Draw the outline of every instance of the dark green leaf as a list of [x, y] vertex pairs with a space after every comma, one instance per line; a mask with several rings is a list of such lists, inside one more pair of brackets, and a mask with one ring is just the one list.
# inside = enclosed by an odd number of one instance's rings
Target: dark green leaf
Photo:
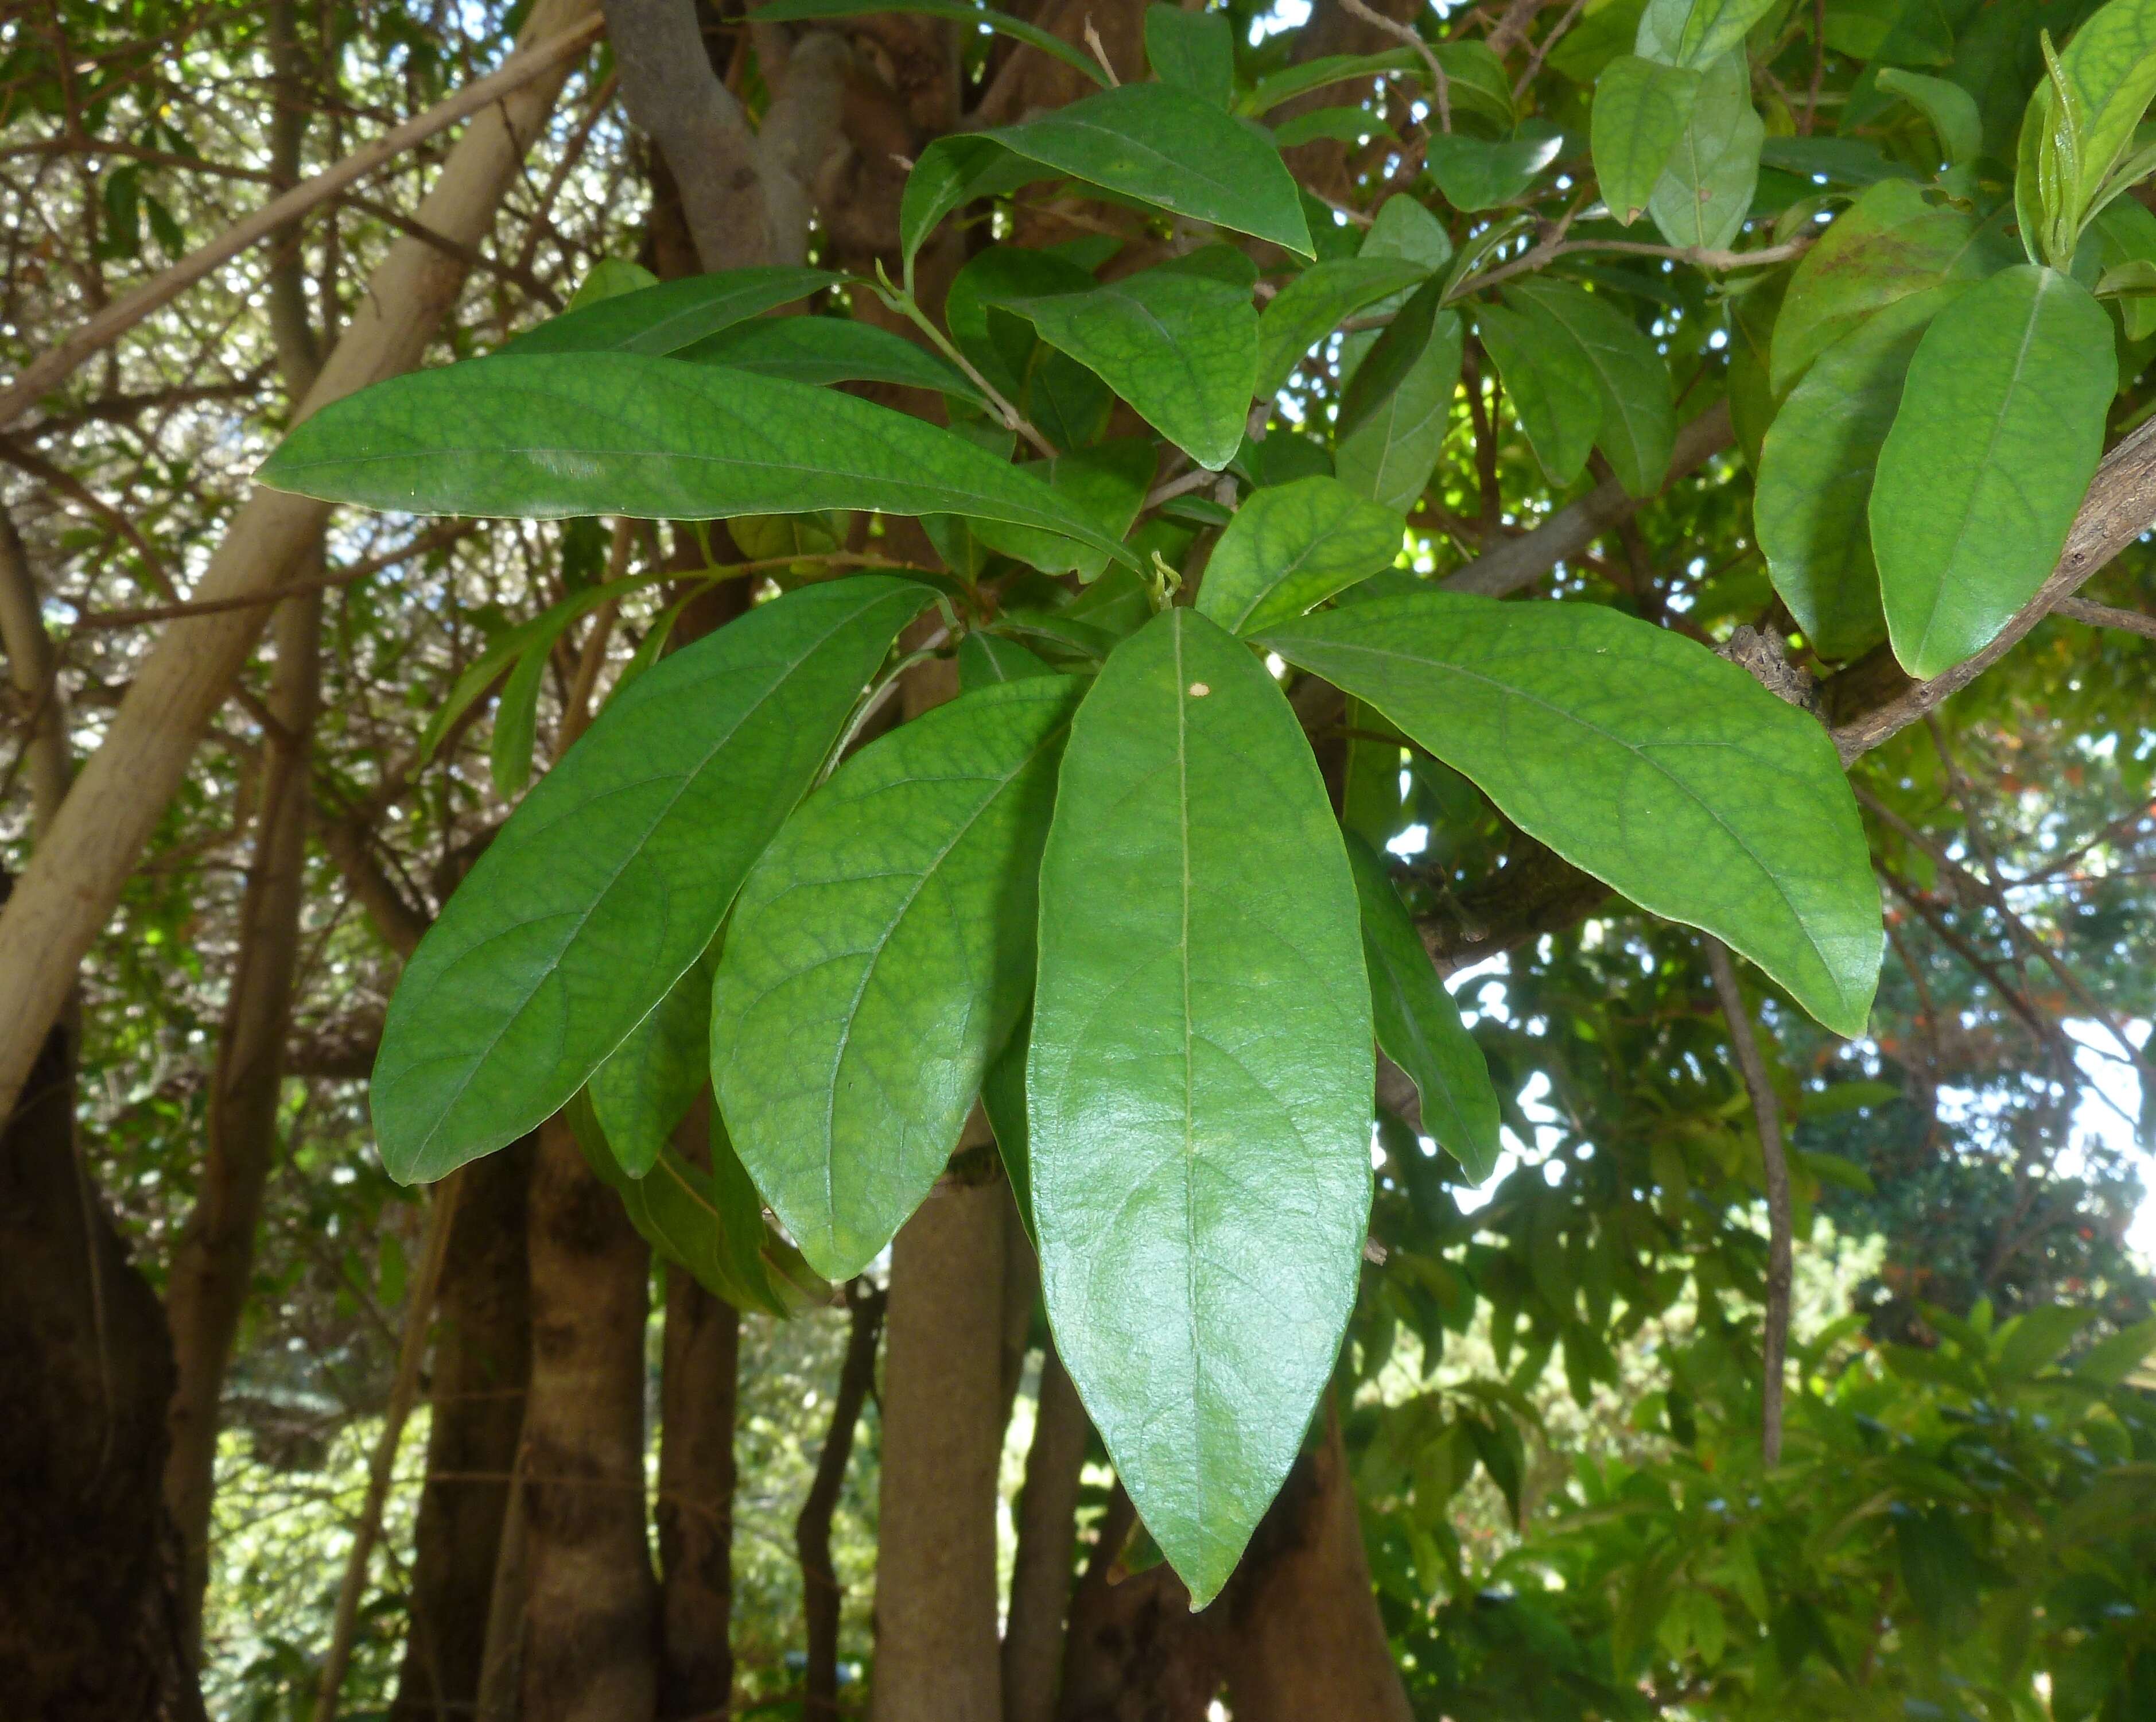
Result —
[[1596, 84], [1592, 113], [1591, 148], [1599, 188], [1611, 214], [1620, 224], [1629, 225], [1642, 213], [1688, 124], [1701, 82], [1698, 72], [1625, 54], [1609, 62]]
[[1368, 108], [1341, 106], [1308, 111], [1287, 118], [1274, 128], [1275, 142], [1282, 151], [1320, 140], [1332, 140], [1355, 146], [1374, 136], [1397, 137], [1383, 117]]
[[1163, 84], [1177, 86], [1224, 111], [1233, 105], [1235, 75], [1233, 27], [1227, 13], [1186, 10], [1178, 6], [1157, 3], [1146, 8], [1143, 27], [1147, 61], [1156, 77]]
[[1940, 312], [1922, 337], [1909, 369], [1899, 409], [1879, 457], [1869, 517], [1894, 655], [1912, 676], [1937, 676], [1985, 645], [2051, 573], [2102, 450], [2105, 419], [2118, 380], [2110, 319], [2084, 287], [2051, 270], [2025, 264], [1994, 276]]
[[1525, 136], [1502, 141], [1486, 141], [1459, 134], [1439, 133], [1428, 139], [1428, 169], [1448, 203], [1467, 213], [1490, 209], [1517, 200], [1554, 159], [1563, 142], [1559, 135]]
[[1840, 53], [1884, 65], [1946, 65], [1953, 59], [1953, 33], [1940, 0], [1829, 0], [1825, 13], [1826, 45]]
[[429, 1180], [522, 1134], [569, 1099], [706, 948], [750, 866], [808, 784], [898, 630], [930, 601], [932, 589], [885, 575], [805, 586], [664, 660], [610, 704], [575, 748], [537, 784], [480, 858], [409, 962], [388, 1013], [372, 1085], [373, 1121], [386, 1166], [403, 1182]]
[[1755, 491], [1754, 514], [1758, 540], [1775, 587], [1817, 653], [1830, 660], [1853, 658], [1886, 636], [1867, 512], [1879, 454], [1899, 406], [1911, 359], [1933, 315], [1967, 288], [1955, 282], [1896, 302], [1824, 352], [1791, 393], [1764, 439]]
[[1414, 1083], [1422, 1103], [1421, 1128], [1461, 1164], [1472, 1183], [1484, 1183], [1495, 1170], [1501, 1151], [1499, 1106], [1481, 1051], [1462, 1025], [1460, 1010], [1441, 981], [1379, 856], [1360, 837], [1349, 834], [1346, 843], [1360, 902], [1363, 943], [1373, 998], [1373, 1017], [1378, 1044]]
[[586, 1088], [594, 1113], [622, 1169], [634, 1179], [648, 1175], [708, 1079], [711, 993], [717, 949], [710, 946], [592, 1075]]
[[1742, 670], [1680, 635], [1597, 606], [1562, 603], [1504, 604], [1464, 594], [1430, 592], [1339, 607], [1268, 633], [1260, 643], [1376, 707], [1422, 747], [1467, 776], [1522, 829], [1650, 911], [1712, 931], [1760, 965], [1821, 1022], [1845, 1036], [1864, 1033], [1882, 945], [1878, 898], [1861, 824], [1831, 743], [1815, 721], [1768, 693]]
[[789, 316], [740, 324], [682, 350], [676, 357], [686, 361], [712, 363], [819, 386], [844, 382], [876, 382], [938, 391], [985, 405], [979, 390], [947, 360], [892, 331], [850, 318], [831, 316]]
[[1012, 1188], [1014, 1201], [1028, 1239], [1037, 1256], [1039, 1249], [1038, 1231], [1033, 1211], [1026, 1113], [1025, 1067], [1029, 1043], [1029, 1009], [983, 1074], [980, 1099]]
[[506, 343], [497, 356], [561, 352], [625, 352], [658, 357], [675, 353], [726, 329], [840, 282], [841, 278], [826, 271], [789, 265], [747, 268], [685, 278], [626, 292], [607, 292], [587, 301], [581, 294], [574, 307]]
[[1958, 85], [1912, 71], [1890, 67], [1877, 74], [1877, 88], [1903, 98], [1921, 112], [1932, 126], [1945, 160], [1954, 166], [1974, 162], [1982, 151], [1982, 121], [1974, 99]]
[[921, 420], [833, 392], [739, 372], [627, 353], [595, 352], [495, 358], [393, 378], [335, 403], [298, 425], [257, 475], [261, 482], [307, 495], [409, 512], [552, 517], [591, 513], [691, 519], [834, 508], [968, 514], [1069, 535], [1123, 560], [1130, 554], [1034, 481], [955, 435]]
[[862, 750], [789, 820], [743, 886], [717, 974], [711, 1014], [712, 1083], [732, 1136], [760, 1189], [812, 1265], [834, 1280], [858, 1272], [884, 1247], [945, 1169], [989, 1060], [1007, 1041], [1032, 987], [1038, 859], [1055, 797], [1055, 771], [1081, 684], [1050, 676], [983, 690], [936, 708]]
[[1399, 512], [1364, 499], [1330, 477], [1313, 476], [1276, 489], [1259, 491], [1249, 496], [1225, 529], [1207, 564], [1194, 608], [1232, 632], [1248, 634], [1293, 618], [1325, 599], [1391, 564], [1400, 553], [1404, 522]]
[[[1254, 395], [1268, 400], [1279, 391], [1304, 356], [1344, 321], [1377, 301], [1419, 285], [1430, 272], [1421, 263], [1389, 255], [1360, 255], [1314, 265], [1290, 282], [1265, 307], [1259, 323], [1260, 357]], [[1410, 203], [1410, 200], [1395, 198], [1386, 208]]]
[[967, 692], [1001, 683], [1057, 674], [1054, 667], [1019, 643], [977, 631], [968, 634], [959, 645], [957, 657], [961, 690]]
[[1027, 1073], [1031, 1171], [1046, 1303], [1059, 1349], [1144, 1521], [1201, 1606], [1218, 1593], [1286, 1473], [1330, 1375], [1358, 1282], [1370, 1192], [1371, 1037], [1352, 881], [1317, 768], [1290, 707], [1248, 647], [1188, 609], [1159, 615], [1112, 656], [1074, 725], [1041, 876], [1040, 968]]
[[1538, 314], [1537, 338], [1575, 347], [1596, 380], [1602, 405], [1595, 440], [1629, 495], [1642, 498], [1658, 493], [1667, 476], [1676, 436], [1676, 418], [1668, 368], [1652, 342], [1612, 298], [1548, 276], [1529, 276], [1509, 285], [1506, 298]]
[[497, 702], [490, 756], [490, 774], [497, 793], [507, 800], [521, 794], [531, 780], [533, 750], [536, 743], [536, 702], [549, 660], [548, 643], [540, 641], [526, 648], [515, 663]]
[[1507, 396], [1542, 466], [1553, 485], [1562, 489], [1579, 477], [1601, 425], [1604, 404], [1599, 375], [1582, 348], [1527, 301], [1517, 311], [1485, 302], [1475, 311], [1478, 338], [1502, 378]]
[[[1141, 510], [1156, 464], [1155, 447], [1150, 438], [1133, 437], [1031, 463], [1020, 469], [1041, 479], [1071, 511], [1091, 522], [1102, 536], [1120, 542]], [[972, 532], [990, 547], [1048, 573], [1076, 572], [1084, 581], [1094, 581], [1108, 564], [1106, 555], [1070, 538], [987, 520], [970, 522]]]
[[[1411, 510], [1431, 477], [1449, 429], [1464, 350], [1464, 329], [1456, 311], [1436, 310], [1423, 331], [1421, 342], [1396, 383], [1384, 392], [1352, 431], [1339, 437], [1335, 453], [1336, 471], [1342, 484], [1402, 514]], [[1378, 356], [1375, 350], [1350, 381], [1350, 396]], [[1389, 337], [1409, 316], [1404, 309], [1386, 332]]]

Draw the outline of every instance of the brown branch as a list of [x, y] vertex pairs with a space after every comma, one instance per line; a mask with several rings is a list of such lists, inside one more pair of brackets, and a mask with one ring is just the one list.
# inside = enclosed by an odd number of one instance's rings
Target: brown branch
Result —
[[38, 454], [4, 436], [0, 436], [0, 460], [75, 502], [105, 522], [114, 532], [133, 546], [142, 563], [146, 581], [157, 590], [170, 597], [175, 591], [162, 558], [131, 519], [122, 511], [99, 497], [82, 482]]
[[2097, 627], [2123, 630], [2156, 640], [2156, 616], [2145, 612], [2107, 605], [2075, 597], [2066, 597], [2054, 604], [2052, 614]]
[[603, 30], [603, 19], [596, 15], [552, 39], [513, 55], [497, 71], [466, 86], [424, 114], [386, 134], [257, 211], [122, 300], [99, 312], [23, 370], [0, 395], [0, 426], [12, 423], [87, 359], [112, 345], [136, 325], [223, 265], [363, 177], [376, 167], [460, 121], [482, 111], [584, 51]]
[[829, 1427], [809, 1490], [795, 1522], [795, 1540], [803, 1583], [808, 1647], [803, 1714], [806, 1722], [835, 1722], [839, 1714], [837, 1699], [837, 1660], [842, 1593], [831, 1558], [831, 1522], [851, 1457], [856, 1425], [874, 1379], [876, 1353], [886, 1301], [886, 1293], [859, 1277], [846, 1288], [850, 1329]]
[[1752, 1103], [1761, 1145], [1770, 1230], [1763, 1352], [1762, 1453], [1769, 1468], [1779, 1462], [1784, 1441], [1784, 1403], [1793, 1270], [1793, 1227], [1790, 1186], [1779, 1107], [1727, 947], [1712, 934], [1702, 933], [1701, 938], [1743, 1079]]

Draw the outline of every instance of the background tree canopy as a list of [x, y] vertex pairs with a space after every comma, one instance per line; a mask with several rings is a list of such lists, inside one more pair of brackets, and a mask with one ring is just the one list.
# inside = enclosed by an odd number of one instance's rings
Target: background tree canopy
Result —
[[2131, 1722], [2156, 1714], [2156, 1233], [2148, 1221], [2156, 487], [2156, 7], [2148, 0], [1315, 0], [1312, 5], [521, 0], [516, 4], [33, 3], [1, 14], [0, 699], [0, 1689], [25, 1718], [839, 1718], [902, 1722], [1899, 1718]]

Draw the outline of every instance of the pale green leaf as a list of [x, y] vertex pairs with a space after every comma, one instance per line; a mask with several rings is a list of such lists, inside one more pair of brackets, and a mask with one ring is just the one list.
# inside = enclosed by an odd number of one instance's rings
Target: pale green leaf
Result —
[[1937, 676], [1986, 645], [2051, 573], [2102, 451], [2105, 419], [2118, 381], [2111, 321], [2084, 287], [2041, 265], [2022, 265], [1990, 278], [1940, 313], [1927, 330], [1911, 363], [1899, 409], [1880, 455], [1869, 512], [1890, 637], [1897, 661], [1919, 679]]
[[1698, 72], [1626, 54], [1609, 61], [1596, 83], [1591, 118], [1591, 150], [1599, 188], [1610, 214], [1622, 225], [1630, 225], [1644, 211], [1688, 125], [1701, 82]]
[[1751, 28], [1774, 8], [1774, 0], [1648, 0], [1637, 28], [1635, 54], [1667, 65], [1705, 69], [1742, 47]]
[[2079, 169], [2075, 208], [2084, 208], [2092, 202], [2116, 162], [2127, 152], [2156, 92], [2156, 0], [2108, 0], [2074, 33], [2060, 57], [2060, 66], [2082, 121], [2077, 131]]
[[1717, 251], [1727, 247], [1741, 230], [1756, 188], [1764, 125], [1751, 102], [1748, 64], [1741, 47], [1703, 66], [1701, 87], [1682, 134], [1649, 199], [1648, 209], [1659, 229], [1671, 245]]
[[1045, 1299], [1058, 1348], [1145, 1523], [1200, 1606], [1217, 1595], [1290, 1468], [1330, 1375], [1358, 1282], [1370, 1195], [1371, 1034], [1353, 885], [1315, 762], [1287, 702], [1247, 646], [1187, 608], [1167, 610], [1116, 651], [1074, 723], [1041, 875], [1040, 964], [1027, 1072], [1031, 1174]]
[[1194, 608], [1232, 632], [1247, 634], [1291, 619], [1327, 598], [1392, 564], [1401, 551], [1404, 522], [1399, 512], [1361, 497], [1333, 478], [1318, 475], [1251, 494], [1223, 532], [1207, 563]]
[[[1431, 478], [1447, 434], [1464, 352], [1464, 327], [1456, 311], [1435, 309], [1418, 328], [1404, 308], [1385, 332], [1388, 341], [1406, 324], [1400, 347], [1412, 354], [1391, 388], [1363, 391], [1378, 398], [1335, 447], [1335, 469], [1340, 481], [1351, 489], [1403, 514], [1411, 510]], [[1382, 352], [1375, 349], [1350, 380], [1349, 398]], [[1420, 302], [1435, 282], [1417, 292]], [[1419, 337], [1410, 344], [1408, 333]]]
[[1427, 141], [1427, 162], [1430, 172], [1449, 203], [1464, 213], [1481, 212], [1516, 201], [1554, 160], [1563, 142], [1561, 136], [1553, 132], [1544, 135], [1526, 135], [1503, 141], [1489, 141], [1455, 133], [1433, 135]]
[[1645, 498], [1658, 492], [1667, 477], [1677, 425], [1668, 368], [1652, 341], [1620, 305], [1607, 296], [1548, 276], [1528, 276], [1507, 286], [1507, 300], [1537, 314], [1537, 338], [1573, 347], [1596, 380], [1602, 405], [1595, 440], [1629, 495]]
[[848, 507], [898, 513], [959, 512], [1065, 534], [1127, 561], [1131, 553], [1060, 502], [1045, 486], [960, 438], [925, 421], [834, 392], [749, 373], [627, 353], [594, 352], [490, 359], [392, 378], [332, 404], [300, 424], [257, 475], [261, 483], [310, 496], [408, 512], [548, 517], [593, 514], [685, 520]]
[[1947, 162], [1957, 166], [1974, 162], [1982, 151], [1982, 121], [1974, 98], [1961, 86], [1942, 79], [1891, 66], [1877, 73], [1876, 84], [1880, 90], [1902, 97], [1922, 113], [1932, 126]]
[[1414, 1082], [1421, 1100], [1420, 1128], [1456, 1160], [1476, 1185], [1491, 1176], [1502, 1151], [1500, 1108], [1482, 1052], [1462, 1024], [1460, 1010], [1442, 983], [1379, 855], [1363, 839], [1350, 833], [1345, 840], [1360, 904], [1363, 944], [1372, 994], [1373, 1026], [1378, 1044]]
[[1259, 643], [1377, 707], [1422, 747], [1472, 780], [1509, 819], [1570, 861], [1652, 912], [1712, 931], [1758, 964], [1822, 1023], [1844, 1036], [1864, 1033], [1882, 943], [1879, 902], [1862, 826], [1830, 740], [1813, 718], [1775, 698], [1739, 668], [1682, 636], [1596, 605], [1564, 603], [1503, 603], [1466, 594], [1430, 592], [1334, 608], [1266, 634]]
[[605, 257], [595, 263], [571, 296], [566, 309], [573, 311], [598, 301], [658, 285], [659, 278], [649, 270], [629, 260]]
[[931, 600], [931, 588], [887, 576], [865, 576], [803, 587], [663, 660], [614, 700], [557, 766], [540, 781], [485, 850], [411, 959], [388, 1010], [372, 1087], [374, 1126], [386, 1167], [403, 1182], [429, 1180], [524, 1133], [569, 1099], [707, 947], [747, 870], [809, 783], [899, 629]]
[[1032, 987], [1038, 860], [1055, 797], [1055, 771], [1082, 684], [1047, 676], [983, 690], [933, 709], [861, 751], [791, 818], [747, 879], [731, 923], [711, 1001], [711, 1072], [721, 1109], [745, 1164], [812, 1266], [834, 1280], [858, 1272], [881, 1250], [944, 1170], [988, 1064], [1014, 1029]]
[[1148, 64], [1160, 82], [1178, 87], [1217, 107], [1226, 110], [1233, 105], [1235, 77], [1233, 26], [1226, 13], [1187, 11], [1177, 5], [1155, 3], [1145, 8], [1143, 30]]

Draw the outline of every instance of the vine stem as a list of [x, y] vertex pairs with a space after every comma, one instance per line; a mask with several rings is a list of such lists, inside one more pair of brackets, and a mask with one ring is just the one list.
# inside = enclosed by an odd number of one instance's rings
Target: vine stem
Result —
[[1006, 428], [1024, 437], [1045, 458], [1055, 459], [1060, 452], [978, 370], [927, 315], [909, 290], [890, 282], [879, 260], [875, 283], [867, 283], [891, 308], [906, 317], [925, 333], [940, 352], [955, 365], [993, 406]]

